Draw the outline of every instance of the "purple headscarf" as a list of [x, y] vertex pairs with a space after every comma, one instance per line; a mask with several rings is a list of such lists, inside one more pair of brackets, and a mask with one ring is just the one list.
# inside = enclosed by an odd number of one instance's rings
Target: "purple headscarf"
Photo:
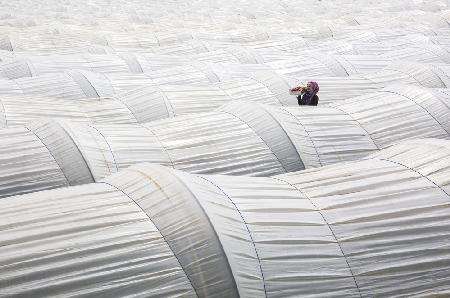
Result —
[[307, 83], [310, 84], [312, 91], [312, 96], [313, 96], [318, 93], [319, 89], [319, 87], [318, 83], [314, 81], [311, 81]]

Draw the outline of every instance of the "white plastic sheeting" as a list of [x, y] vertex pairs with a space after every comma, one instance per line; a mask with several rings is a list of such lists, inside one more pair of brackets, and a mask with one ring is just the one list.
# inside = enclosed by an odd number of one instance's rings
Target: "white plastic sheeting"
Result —
[[133, 35], [128, 32], [117, 32], [97, 33], [90, 28], [72, 28], [62, 25], [60, 29], [54, 28], [50, 29], [47, 27], [42, 28], [36, 27], [30, 30], [14, 30], [10, 32], [2, 32], [2, 41], [0, 48], [4, 50], [22, 53], [26, 52], [36, 54], [51, 52], [63, 54], [77, 54], [80, 52], [85, 52], [88, 47], [97, 45], [106, 47], [112, 50], [128, 50], [143, 51], [148, 50], [154, 47], [161, 47], [191, 39], [191, 35], [186, 33], [163, 32], [163, 33], [140, 30]]
[[197, 68], [187, 66], [183, 67], [173, 68], [148, 74], [103, 74], [80, 70], [73, 70], [65, 73], [57, 74], [50, 74], [34, 77], [27, 77], [16, 79], [7, 80], [5, 79], [0, 81], [0, 94], [4, 94], [8, 95], [15, 94], [35, 95], [59, 98], [89, 98], [118, 96], [125, 92], [144, 86], [159, 84], [210, 84], [218, 81], [217, 77], [213, 74], [207, 73]]
[[[146, 73], [174, 67], [197, 65], [201, 63], [220, 64], [239, 64], [246, 66], [253, 64], [260, 64], [265, 66], [267, 70], [271, 70], [283, 75], [296, 76], [306, 74], [313, 76], [345, 76], [372, 72], [382, 69], [394, 61], [413, 61], [423, 63], [450, 63], [450, 52], [439, 45], [425, 43], [423, 46], [409, 46], [389, 50], [390, 44], [385, 45], [388, 49], [378, 46], [374, 51], [371, 43], [367, 43], [367, 47], [373, 51], [368, 55], [341, 55], [325, 54], [320, 50], [309, 50], [298, 53], [286, 51], [281, 51], [276, 48], [266, 48], [263, 52], [245, 48], [248, 46], [232, 46], [219, 50], [212, 50], [204, 53], [177, 55], [166, 52], [164, 55], [123, 53], [118, 55], [79, 54], [61, 55], [46, 55], [44, 60], [43, 56], [22, 55], [16, 60], [9, 59], [0, 65], [0, 76], [9, 79], [14, 79], [67, 71], [74, 69], [78, 69], [103, 73], [120, 73], [124, 75], [128, 73]], [[365, 44], [358, 43], [358, 52], [369, 52], [363, 49]]]
[[[39, 91], [48, 86], [41, 86], [34, 92], [23, 94], [18, 89], [16, 94], [10, 95], [0, 95], [0, 127], [12, 127], [25, 124], [29, 122], [40, 118], [55, 119], [64, 119], [79, 122], [123, 124], [127, 123], [146, 122], [187, 114], [211, 111], [231, 101], [244, 99], [271, 105], [297, 105], [290, 95], [286, 95], [287, 83], [271, 83], [255, 75], [255, 78], [246, 78], [214, 84], [190, 85], [153, 85], [134, 89], [112, 98], [98, 97], [98, 93], [103, 94], [108, 94], [108, 92], [97, 92], [100, 88], [87, 83], [85, 77], [78, 77], [79, 83], [86, 83], [84, 99], [65, 92], [63, 87], [62, 93], [52, 97], [43, 97]], [[47, 92], [55, 92], [50, 87]]]
[[3, 62], [0, 66], [0, 76], [10, 79], [15, 79], [23, 77], [27, 77], [57, 73], [78, 69], [102, 73], [119, 72], [123, 72], [128, 73], [132, 71], [124, 59], [117, 56], [109, 55], [101, 55], [74, 54], [70, 55], [48, 55], [44, 57], [40, 56], [25, 55], [16, 60]]
[[[450, 68], [445, 64], [428, 64], [409, 62], [395, 62], [381, 70], [368, 74], [351, 75], [346, 77], [285, 76], [273, 71], [236, 65], [231, 67], [227, 66], [196, 64], [195, 69], [200, 70], [192, 72], [190, 77], [188, 72], [194, 68], [190, 67], [171, 68], [161, 71], [161, 74], [167, 72], [168, 80], [162, 74], [158, 79], [152, 78], [150, 84], [154, 83], [158, 86], [152, 87], [162, 91], [167, 99], [180, 109], [180, 114], [210, 110], [223, 100], [223, 92], [235, 99], [246, 99], [268, 104], [280, 104], [284, 106], [296, 105], [296, 98], [289, 94], [287, 90], [296, 85], [306, 85], [306, 81], [313, 80], [318, 81], [321, 87], [319, 95], [321, 104], [335, 102], [376, 91], [388, 86], [401, 83], [431, 88], [447, 88], [450, 84]], [[109, 91], [123, 94], [127, 89], [130, 94], [134, 92], [136, 87], [147, 84], [147, 79], [141, 75], [131, 75], [129, 80], [121, 74], [116, 75], [112, 74], [98, 82], [110, 81], [115, 90]], [[146, 104], [153, 105], [153, 96], [139, 96], [139, 103], [144, 99]], [[177, 69], [184, 74], [178, 79], [169, 74], [175, 73]], [[208, 98], [204, 98], [204, 88], [212, 93]], [[201, 76], [209, 77], [209, 82], [202, 81]], [[91, 84], [97, 89], [96, 81], [90, 80]], [[190, 87], [186, 84], [194, 84], [198, 87]], [[214, 91], [217, 87], [223, 90]], [[145, 119], [160, 119], [157, 117]], [[136, 94], [143, 94], [138, 90]], [[255, 94], [252, 90], [258, 91]], [[177, 84], [172, 86], [165, 85]]]
[[[446, 296], [450, 293], [448, 239], [450, 148], [448, 141], [430, 140], [411, 141], [379, 152], [397, 141], [419, 137], [450, 138], [449, 91], [416, 88], [449, 88], [450, 38], [448, 0], [357, 1], [353, 0], [325, 1], [249, 1], [47, 0], [0, 0], [0, 77], [9, 79], [0, 81], [0, 126], [5, 127], [0, 132], [0, 296], [13, 297], [150, 297], [391, 297]], [[319, 107], [296, 107], [296, 98], [288, 94], [288, 88], [314, 80], [321, 86]], [[207, 173], [265, 176], [292, 173], [268, 178], [225, 176], [199, 176]], [[133, 164], [146, 161], [166, 165], [176, 170], [157, 166]], [[134, 123], [175, 116], [180, 117], [142, 124]], [[31, 122], [42, 117], [59, 119]], [[19, 197], [9, 195], [36, 192]]]
[[[51, 55], [41, 56], [23, 54], [14, 60], [10, 58], [0, 65], [0, 76], [5, 78], [12, 79], [55, 73], [78, 69], [103, 73], [142, 73], [156, 71], [163, 69], [196, 63], [229, 64], [263, 64], [269, 69], [285, 75], [297, 75], [306, 73], [310, 75], [341, 76], [371, 72], [382, 69], [394, 61], [413, 61], [423, 63], [450, 63], [450, 53], [441, 46], [427, 43], [423, 46], [409, 46], [390, 50], [389, 45], [385, 46], [388, 50], [379, 45], [376, 51], [369, 47], [373, 43], [367, 43], [367, 47], [372, 50], [371, 55], [340, 55], [324, 54], [320, 49], [297, 52], [281, 51], [276, 48], [265, 48], [264, 51], [249, 49], [245, 46], [232, 46], [219, 50], [211, 50], [198, 54], [172, 54], [166, 51], [164, 55], [123, 53], [116, 55], [82, 54]], [[363, 50], [365, 44], [358, 43], [358, 51], [362, 52], [369, 51]]]
[[128, 106], [118, 99], [114, 98], [78, 99], [71, 99], [44, 97], [23, 96], [0, 96], [0, 127], [14, 127], [24, 125], [28, 123], [42, 118], [49, 119], [62, 119], [77, 122], [90, 123], [132, 124], [138, 122]]
[[[65, 173], [66, 168], [73, 169], [71, 154], [81, 155], [87, 168], [84, 178], [96, 181], [138, 162], [152, 162], [195, 173], [215, 173], [237, 175], [268, 176], [358, 159], [401, 140], [420, 137], [450, 139], [450, 95], [447, 89], [437, 90], [423, 89], [410, 86], [393, 86], [377, 93], [362, 96], [327, 107], [275, 107], [247, 101], [235, 101], [214, 112], [181, 116], [170, 119], [135, 125], [85, 124], [61, 121], [57, 122], [41, 121], [28, 125], [32, 132], [27, 132], [22, 128], [0, 130], [0, 140], [8, 138], [7, 142], [0, 142], [0, 164], [10, 164], [19, 158], [23, 163], [13, 172], [5, 166], [0, 172], [5, 182], [0, 191], [4, 195], [31, 191], [29, 187], [23, 187], [28, 182], [38, 188], [55, 178], [45, 176], [45, 168], [41, 170], [42, 156], [34, 154], [35, 147], [22, 148], [20, 141], [38, 144], [40, 154], [46, 154], [46, 159], [57, 159], [53, 151], [58, 149], [58, 136], [54, 130], [71, 144], [64, 147], [71, 152], [61, 151], [63, 163], [53, 164], [52, 171]], [[26, 178], [16, 181], [16, 175], [21, 172]], [[47, 136], [57, 138], [48, 145]], [[66, 179], [68, 184], [76, 184]], [[53, 187], [53, 182], [49, 183], [49, 188]]]
[[[208, 105], [212, 107], [217, 107], [216, 97], [220, 97], [221, 90], [209, 99], [198, 94], [199, 89], [187, 85], [198, 86], [213, 90], [209, 85], [223, 86], [232, 85], [244, 80], [248, 82], [255, 81], [256, 86], [251, 88], [267, 89], [276, 96], [278, 101], [283, 105], [295, 105], [295, 97], [288, 94], [288, 90], [295, 85], [304, 84], [310, 80], [318, 81], [321, 87], [319, 95], [321, 104], [346, 99], [363, 94], [379, 90], [384, 87], [396, 83], [412, 84], [429, 88], [447, 88], [450, 83], [450, 68], [445, 64], [423, 64], [411, 62], [393, 63], [381, 70], [365, 74], [357, 74], [344, 77], [302, 75], [296, 76], [285, 76], [264, 67], [248, 67], [236, 65], [229, 66], [198, 63], [143, 73], [113, 73], [103, 74], [80, 70], [74, 70], [64, 73], [0, 81], [0, 94], [13, 95], [19, 94], [60, 98], [90, 98], [115, 96], [120, 97], [124, 94], [143, 87], [150, 86], [161, 89], [167, 89], [164, 85], [180, 85], [178, 90], [174, 87], [170, 87], [166, 93], [176, 93], [172, 97], [182, 96], [197, 101], [196, 105], [189, 107], [187, 102], [183, 107], [196, 112], [206, 111]], [[262, 103], [267, 99], [266, 95], [261, 95]], [[197, 104], [207, 106], [196, 109]], [[244, 98], [246, 94], [242, 94], [239, 98]], [[340, 63], [334, 66], [339, 69]], [[345, 72], [345, 68], [341, 68], [341, 72]]]
[[382, 70], [366, 74], [360, 74], [347, 77], [312, 77], [308, 76], [290, 77], [285, 77], [291, 86], [296, 85], [301, 85], [305, 86], [308, 81], [313, 80], [319, 82], [320, 88], [318, 95], [320, 99], [319, 104], [335, 102], [380, 90], [384, 87], [388, 87], [395, 84], [406, 84], [420, 86], [428, 88], [449, 88], [450, 69], [447, 64], [426, 64], [411, 62], [394, 62]]
[[234, 100], [249, 100], [264, 104], [274, 105], [278, 106], [283, 105], [292, 106], [298, 104], [294, 100], [285, 100], [286, 96], [280, 97], [279, 95], [285, 93], [286, 89], [286, 85], [276, 86], [266, 85], [265, 83], [253, 78], [241, 78], [243, 79], [204, 85], [157, 85], [138, 88], [122, 94], [120, 100], [127, 105], [130, 110], [140, 123], [187, 114], [212, 111], [222, 105], [230, 102]]
[[[310, 40], [319, 41], [330, 38], [338, 39], [343, 35], [357, 36], [359, 32], [375, 31], [376, 39], [387, 39], [410, 32], [420, 32], [427, 35], [434, 35], [440, 27], [446, 26], [448, 17], [445, 13], [445, 1], [440, 1], [419, 3], [408, 1], [398, 1], [394, 4], [366, 3], [371, 9], [363, 9], [353, 1], [341, 1], [337, 3], [325, 1], [303, 1], [301, 5], [279, 1], [263, 1], [264, 5], [256, 7], [251, 1], [222, 3], [214, 1], [208, 2], [197, 1], [191, 2], [182, 1], [177, 3], [148, 3], [144, 1], [117, 1], [113, 6], [107, 1], [85, 1], [78, 3], [71, 1], [66, 2], [48, 1], [31, 10], [32, 1], [21, 0], [14, 3], [4, 2], [0, 22], [3, 38], [8, 40], [2, 48], [12, 51], [43, 52], [62, 52], [77, 53], [95, 45], [115, 50], [154, 51], [167, 45], [176, 45], [190, 40], [211, 41], [232, 44], [258, 42], [268, 40], [278, 41], [287, 37], [304, 38], [307, 45]], [[312, 13], [307, 23], [297, 16], [304, 15], [305, 7]]]
[[450, 141], [427, 139], [392, 147], [369, 159], [267, 178], [193, 175], [155, 165], [144, 164], [133, 166], [98, 183], [1, 199], [0, 235], [1, 293], [10, 296], [130, 295], [205, 297], [288, 297], [365, 297], [378, 296], [401, 297], [419, 295], [445, 295], [448, 290], [450, 263], [449, 242]]

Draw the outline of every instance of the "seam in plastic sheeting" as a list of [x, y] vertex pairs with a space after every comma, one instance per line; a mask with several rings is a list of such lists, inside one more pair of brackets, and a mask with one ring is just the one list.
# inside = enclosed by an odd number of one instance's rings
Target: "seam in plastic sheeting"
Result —
[[[442, 124], [424, 107], [413, 99], [403, 94], [395, 92], [396, 91], [387, 90], [383, 90], [383, 92], [385, 92], [395, 94], [408, 99], [409, 100], [414, 103], [421, 108], [433, 118], [438, 124], [449, 136], [450, 138], [450, 132], [446, 130]], [[442, 103], [442, 102], [438, 97], [438, 101]], [[433, 95], [433, 99], [437, 97]]]
[[[199, 65], [202, 63], [200, 62], [193, 62], [189, 64], [194, 67], [194, 68], [200, 72], [205, 75], [206, 78], [212, 83], [222, 82], [219, 76], [211, 69], [208, 69], [207, 70], [208, 66], [204, 67], [206, 68], [206, 70], [202, 69]], [[211, 82], [210, 77], [209, 79], [208, 73], [215, 77], [216, 79], [216, 81], [215, 82]]]
[[165, 237], [161, 232], [158, 227], [152, 220], [142, 207], [130, 196], [123, 190], [114, 185], [111, 184], [105, 181], [101, 181], [103, 182], [99, 182], [107, 185], [121, 192], [122, 193], [132, 201], [145, 215], [153, 224], [167, 244], [173, 255], [177, 261], [180, 267], [183, 271], [186, 277], [189, 281], [193, 290], [194, 290], [197, 297], [199, 297], [199, 296], [196, 289], [193, 285], [189, 275], [186, 272], [184, 268], [181, 264], [178, 258], [178, 257], [172, 249], [172, 248], [167, 241]]
[[[334, 61], [336, 65], [342, 69], [345, 72], [347, 76], [351, 76], [350, 75], [347, 70], [337, 58], [333, 56], [330, 56], [329, 59], [330, 60]], [[309, 59], [313, 59], [319, 62], [324, 65], [329, 69], [331, 69], [332, 65], [327, 61], [323, 61], [317, 58], [312, 56], [308, 56]], [[350, 62], [349, 64], [351, 65]], [[335, 73], [334, 70], [333, 72]], [[342, 59], [344, 59], [343, 57]], [[356, 74], [356, 71], [355, 72]]]
[[[371, 91], [374, 92], [379, 91], [380, 87], [379, 88], [380, 84], [382, 87], [380, 88], [384, 87], [385, 84], [383, 82], [379, 81], [378, 82], [372, 77], [370, 77], [377, 73], [376, 72], [373, 74], [361, 74], [357, 76], [357, 78], [361, 78], [371, 83], [376, 86], [378, 86], [374, 89], [377, 91]], [[375, 79], [377, 79], [376, 76]]]
[[[93, 91], [94, 91], [97, 96], [97, 97], [101, 97], [100, 96], [95, 88], [89, 79], [81, 72], [77, 72], [80, 76], [79, 78], [84, 81], [85, 81], [91, 86]], [[77, 81], [77, 78], [75, 77], [71, 74], [72, 76], [75, 80], [79, 86], [82, 90], [85, 95], [89, 97], [89, 96], [82, 87], [79, 83], [81, 82]], [[91, 68], [90, 64], [89, 67]]]
[[269, 117], [273, 119], [278, 125], [282, 131], [283, 131], [287, 138], [289, 142], [293, 148], [295, 152], [298, 157], [298, 161], [301, 165], [301, 169], [305, 169], [305, 166], [299, 152], [298, 151], [289, 135], [286, 131], [282, 125], [280, 120], [274, 116], [271, 112], [268, 111], [264, 105], [258, 103], [254, 103], [257, 105], [255, 106], [258, 106], [269, 115]]
[[316, 210], [320, 215], [332, 234], [335, 239], [338, 246], [342, 254], [349, 269], [350, 273], [352, 276], [356, 287], [361, 298], [363, 297], [355, 276], [351, 267], [348, 261], [348, 259], [344, 252], [340, 242], [336, 236], [330, 224], [328, 223], [320, 209], [306, 193], [299, 188], [285, 180], [278, 177], [267, 177], [270, 179], [279, 180], [277, 181], [283, 182], [289, 185], [295, 189], [302, 195], [309, 200]]
[[154, 135], [160, 145], [161, 149], [165, 152], [170, 162], [172, 168], [175, 168], [174, 162], [173, 161], [169, 153], [169, 152], [162, 142], [157, 134], [151, 128], [144, 125], [140, 123], [137, 124], [150, 132], [150, 133]]
[[[273, 151], [272, 149], [261, 136], [257, 134], [254, 130], [247, 122], [243, 120], [239, 117], [229, 112], [225, 111], [220, 111], [222, 112], [232, 116], [233, 117], [237, 119], [249, 127], [250, 130], [264, 143], [269, 150], [274, 156], [285, 172], [288, 172], [283, 164], [278, 157]], [[295, 146], [294, 147], [295, 149]]]
[[[89, 124], [86, 126], [90, 127], [98, 132], [103, 138], [108, 147], [113, 158], [115, 168], [117, 173], [119, 171], [116, 160], [114, 153], [108, 141], [101, 131], [96, 128], [96, 127]], [[106, 162], [106, 157], [105, 160]]]
[[152, 34], [155, 39], [156, 39], [158, 46], [159, 47], [161, 47], [161, 45], [158, 37], [157, 34]]
[[[113, 174], [113, 172], [111, 170], [110, 166], [106, 157], [99, 143], [98, 142], [97, 137], [92, 134], [90, 130], [88, 130], [90, 135], [97, 145], [96, 149], [100, 152], [103, 157], [104, 160], [109, 172], [109, 174]], [[87, 126], [93, 128], [103, 139], [109, 148], [111, 148], [109, 144], [105, 138], [96, 128], [92, 127], [88, 124]], [[113, 158], [113, 159], [115, 163], [115, 159], [113, 153], [113, 152], [110, 151], [111, 155]], [[117, 168], [117, 165], [114, 166]], [[95, 179], [94, 180], [95, 182]]]
[[264, 290], [265, 297], [267, 297], [267, 293], [265, 280], [264, 273], [262, 267], [261, 262], [256, 245], [256, 244], [250, 231], [248, 225], [243, 216], [241, 212], [238, 208], [235, 203], [227, 193], [219, 186], [215, 183], [208, 179], [203, 176], [196, 176], [199, 178], [203, 179], [203, 180], [208, 182], [212, 185], [216, 187], [222, 194], [226, 196], [233, 205], [241, 218], [244, 224], [254, 248], [255, 253], [258, 261], [259, 267], [261, 273]]
[[[28, 124], [24, 126], [35, 134], [47, 148], [51, 153], [55, 161], [63, 171], [69, 185], [77, 185], [95, 182], [95, 180], [87, 163], [77, 145], [69, 134], [59, 122], [55, 121], [45, 121]], [[70, 150], [68, 151], [64, 150], [64, 148]]]
[[53, 160], [58, 166], [58, 167], [66, 180], [67, 186], [71, 185], [70, 184], [69, 180], [62, 168], [60, 164], [57, 161], [55, 157], [52, 152], [43, 141], [36, 133], [26, 126], [23, 127], [25, 128], [36, 137], [47, 150], [49, 154], [50, 154], [53, 159]]
[[[114, 85], [110, 78], [107, 74], [96, 72], [98, 71], [95, 71], [92, 73], [100, 75], [102, 78], [106, 80], [109, 85], [107, 86], [111, 88], [110, 90], [112, 94], [111, 95], [110, 97], [112, 97], [116, 95], [116, 90]], [[99, 98], [103, 97], [99, 95]], [[80, 74], [81, 72], [83, 70], [80, 70]], [[90, 80], [89, 83], [91, 83]], [[95, 87], [94, 88], [96, 91]], [[98, 93], [97, 90], [96, 92]], [[84, 74], [83, 75], [84, 77]]]
[[15, 58], [14, 60], [8, 61], [4, 61], [6, 62], [1, 65], [2, 66], [0, 70], [2, 74], [2, 79], [7, 79], [9, 80], [14, 79], [18, 79], [28, 77], [33, 77], [32, 70], [31, 72], [31, 67], [32, 63], [30, 63], [27, 59], [23, 58]]
[[[196, 210], [192, 210], [193, 214], [199, 215], [199, 220], [207, 221], [207, 226], [215, 239], [215, 243], [220, 251], [214, 251], [214, 254], [218, 260], [222, 261], [228, 270], [224, 270], [224, 268], [213, 268], [217, 272], [229, 271], [224, 273], [225, 276], [234, 289], [228, 289], [237, 297], [239, 296], [237, 287], [227, 256], [224, 251], [222, 244], [210, 220], [208, 215], [205, 211], [195, 195], [182, 178], [177, 175], [175, 170], [166, 168], [166, 167], [156, 165], [155, 168], [157, 172], [161, 172], [170, 175], [170, 177], [175, 179], [184, 190], [189, 193], [191, 200], [187, 199], [186, 202], [189, 203], [189, 201], [197, 206]], [[145, 181], [149, 181], [157, 187], [159, 188], [161, 194], [168, 200], [170, 200], [169, 196], [159, 184], [159, 183], [148, 174], [138, 168], [131, 167], [126, 171], [133, 172], [142, 177]], [[181, 261], [174, 250], [172, 249], [171, 244], [177, 241], [176, 239], [168, 240], [158, 227], [158, 225], [152, 218], [152, 221], [160, 232], [166, 242], [169, 246], [181, 265]], [[197, 278], [195, 280], [197, 285], [209, 289], [210, 294], [214, 292], [213, 285], [206, 284]], [[195, 260], [184, 260], [187, 261], [197, 263], [211, 262], [204, 260], [204, 256], [199, 256], [195, 254]], [[193, 281], [183, 268], [194, 289]], [[196, 293], [198, 297], [204, 296], [198, 293], [196, 288]], [[183, 200], [187, 196], [182, 196]], [[212, 240], [210, 235], [209, 241]], [[140, 204], [135, 201], [136, 204]], [[121, 191], [125, 193], [122, 189]], [[145, 210], [141, 208], [144, 212]]]
[[334, 38], [334, 35], [332, 30], [328, 24], [327, 27], [329, 30], [331, 34], [331, 38]]
[[348, 72], [346, 67], [344, 66], [342, 61], [344, 61], [349, 67], [353, 73], [353, 74], [357, 74], [359, 73], [357, 69], [356, 69], [354, 64], [348, 60], [345, 56], [342, 56], [335, 58], [348, 75], [350, 76], [349, 72]]
[[[380, 154], [382, 156], [384, 152], [389, 150], [391, 148], [398, 146], [407, 144], [411, 144], [411, 148], [412, 148], [418, 145], [422, 145], [425, 144], [421, 141], [438, 140], [440, 139], [430, 138], [423, 138], [419, 139], [411, 139], [402, 141], [398, 144], [394, 144], [372, 154], [362, 158], [357, 161], [376, 159], [381, 159], [379, 158]], [[426, 142], [427, 147], [430, 146], [436, 148], [442, 149], [446, 151], [449, 150], [450, 147], [442, 146], [444, 145], [439, 145], [435, 142], [431, 143], [430, 142]], [[445, 142], [448, 140], [441, 140]]]
[[[298, 118], [283, 107], [280, 108], [285, 111], [289, 114], [297, 121], [307, 134], [310, 141], [315, 151], [316, 151], [316, 155], [320, 164], [320, 166], [323, 166], [323, 164], [320, 158], [320, 156], [319, 152], [318, 152], [316, 147], [314, 141], [309, 132], [304, 125]], [[301, 109], [300, 110], [301, 112]]]
[[9, 36], [7, 36], [3, 38], [0, 40], [0, 44], [1, 43], [6, 46], [6, 48], [2, 48], [8, 51], [14, 52], [14, 49], [10, 39]]
[[[278, 94], [272, 91], [272, 89], [263, 82], [254, 76], [251, 76], [251, 80], [252, 79], [266, 87], [275, 97], [277, 99], [281, 106], [285, 106], [285, 103], [279, 98]], [[288, 83], [287, 82], [283, 80], [284, 83]]]
[[92, 121], [89, 113], [86, 109], [85, 107], [86, 105], [81, 102], [77, 100], [74, 100], [73, 103], [78, 107], [78, 111], [84, 114], [85, 119], [88, 119], [88, 122], [86, 123], [91, 123]]
[[89, 71], [95, 72], [92, 68], [91, 64], [89, 62], [89, 58], [86, 57], [86, 53], [83, 53], [80, 55], [83, 60], [83, 63], [87, 65], [89, 67]]
[[[426, 179], [438, 188], [443, 192], [450, 198], [450, 194], [445, 191], [442, 187], [437, 184], [432, 180], [426, 176], [425, 176], [415, 169], [403, 164], [399, 162], [388, 159], [387, 159], [382, 158], [378, 160], [386, 161], [400, 166], [401, 166], [414, 172], [422, 177]], [[443, 146], [442, 148], [444, 148]]]
[[95, 93], [96, 97], [100, 97], [97, 91], [92, 84], [83, 73], [76, 71], [72, 71], [74, 72], [69, 72], [70, 75], [74, 80], [83, 92], [87, 97], [90, 97], [90, 94], [88, 94], [89, 92], [82, 87], [81, 83], [83, 82], [87, 83], [92, 89], [90, 90], [94, 92], [92, 93]]
[[[308, 140], [302, 140], [305, 141], [310, 142], [316, 153], [316, 155], [321, 166], [323, 166], [321, 159], [320, 161], [320, 156], [315, 145], [313, 140], [309, 132], [301, 121], [299, 121], [299, 119], [288, 110], [284, 107], [277, 107], [281, 110], [285, 112], [292, 117], [293, 120], [302, 127], [305, 132], [308, 136]], [[303, 162], [303, 160], [301, 156], [301, 152], [302, 148], [297, 148], [293, 142], [294, 146], [294, 149], [295, 147], [298, 154], [299, 154], [300, 158], [302, 161]], [[288, 136], [292, 143], [292, 140], [288, 134]], [[306, 169], [306, 167], [303, 163], [304, 169]]]
[[144, 72], [141, 65], [135, 55], [131, 54], [127, 55], [123, 54], [118, 56], [127, 64], [127, 65], [131, 73], [144, 73]]
[[[203, 40], [199, 39], [195, 39], [193, 35], [191, 34], [193, 33], [188, 33], [192, 36], [192, 40], [195, 41], [195, 45], [193, 46], [195, 46], [199, 44], [202, 46], [205, 52], [210, 52], [211, 50]], [[450, 23], [449, 24], [450, 26]]]
[[5, 127], [8, 127], [7, 113], [5, 109], [5, 106], [2, 99], [0, 99], [0, 103], [2, 107], [3, 113], [3, 118], [5, 121]]
[[[167, 114], [170, 118], [171, 115], [171, 113], [174, 118], [176, 115], [175, 111], [170, 101], [167, 97], [163, 90], [157, 85], [156, 85], [152, 87], [154, 87], [160, 92], [164, 100], [166, 109], [167, 110]], [[170, 106], [170, 110], [169, 112], [169, 108]], [[152, 79], [151, 77], [148, 78]]]
[[[422, 82], [419, 81], [416, 77], [411, 74], [400, 70], [395, 68], [388, 68], [388, 70], [389, 70], [403, 74], [411, 78], [415, 81], [421, 86], [423, 86], [425, 87]], [[443, 81], [432, 71], [433, 74], [437, 77], [438, 77], [441, 82]]]
[[[280, 102], [274, 93], [264, 85], [252, 78], [239, 78], [238, 83], [231, 81], [223, 81], [213, 85], [225, 93], [231, 100], [230, 103], [234, 100], [244, 100], [256, 102], [260, 103], [261, 95], [264, 100], [263, 104], [281, 106]], [[252, 92], [250, 97], [244, 93], [246, 91], [240, 91], [239, 88], [247, 88], [247, 92], [248, 91]], [[235, 88], [234, 95], [230, 94], [229, 91], [233, 92]]]
[[431, 69], [442, 82], [446, 89], [450, 87], [450, 83], [449, 78], [439, 67], [435, 65], [431, 65], [430, 67]]
[[[426, 48], [425, 49], [425, 50], [437, 56], [441, 59], [446, 63], [450, 63], [449, 53], [446, 49], [445, 51], [441, 45], [439, 45], [433, 44]], [[430, 28], [431, 32], [432, 30], [435, 36], [436, 36], [440, 35]], [[440, 49], [440, 53], [438, 53], [439, 51]]]
[[383, 149], [379, 147], [379, 146], [372, 137], [371, 135], [364, 127], [360, 122], [349, 113], [341, 108], [337, 106], [333, 106], [332, 108], [336, 109], [342, 112], [347, 115], [358, 124], [361, 128], [362, 129], [367, 133], [367, 135], [373, 143], [377, 148], [379, 150]]
[[80, 149], [79, 146], [72, 136], [66, 129], [64, 125], [61, 125], [58, 121], [58, 123], [62, 129], [73, 143], [75, 147], [78, 151], [83, 160], [86, 165], [88, 170], [91, 177], [94, 182], [96, 181], [93, 174], [88, 162]]
[[[223, 246], [217, 234], [217, 232], [211, 222], [211, 220], [201, 204], [200, 203], [195, 195], [183, 179], [179, 176], [178, 176], [176, 171], [172, 169], [168, 169], [168, 172], [179, 181], [190, 194], [197, 204], [205, 217], [206, 218], [211, 229], [214, 233], [214, 235], [221, 250], [221, 254], [226, 261], [226, 264], [230, 273], [230, 276], [231, 282], [234, 286], [236, 293], [239, 293], [236, 282], [232, 273], [231, 267], [229, 263], [228, 258], [223, 248]], [[135, 169], [129, 169], [132, 171]]]
[[33, 63], [29, 62], [30, 61], [25, 61], [27, 65], [30, 77], [33, 77], [39, 75], [39, 74], [36, 70]]
[[138, 124], [139, 122], [139, 121], [134, 113], [128, 104], [123, 101], [121, 97], [115, 97], [117, 100], [125, 106], [136, 121]]
[[229, 98], [233, 100], [234, 99], [236, 99], [228, 93], [228, 90], [225, 90], [221, 84], [215, 84], [214, 87], [216, 87], [225, 93]]
[[[93, 150], [94, 154], [101, 155], [106, 166], [103, 168], [107, 168], [109, 172], [102, 176], [97, 179], [96, 180], [93, 170], [91, 169], [91, 165], [90, 161], [94, 163], [93, 167], [95, 168], [95, 157], [93, 160], [85, 157], [91, 154], [85, 152], [90, 150], [88, 145], [86, 148], [88, 150], [84, 150], [83, 143], [78, 141], [77, 137], [80, 133], [81, 129], [75, 130], [74, 138], [71, 133], [74, 129], [67, 124], [61, 125], [66, 132], [75, 144], [84, 160], [87, 166], [94, 181], [98, 181], [98, 179], [101, 179], [110, 174], [113, 174], [110, 167], [110, 164], [104, 153], [106, 149], [98, 143], [100, 133], [97, 132], [98, 135], [94, 135], [93, 132], [94, 129], [87, 129], [83, 130], [83, 133], [89, 136], [89, 140], [90, 140], [97, 145]], [[89, 124], [83, 124], [81, 125], [87, 128], [91, 128]], [[68, 126], [69, 130], [66, 129], [66, 126]]]

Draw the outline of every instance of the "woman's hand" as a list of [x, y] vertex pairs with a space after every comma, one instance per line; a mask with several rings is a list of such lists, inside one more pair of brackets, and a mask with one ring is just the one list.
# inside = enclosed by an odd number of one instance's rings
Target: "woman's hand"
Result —
[[290, 91], [299, 91], [304, 92], [305, 91], [305, 87], [299, 86], [297, 87], [293, 87], [295, 88], [290, 89]]

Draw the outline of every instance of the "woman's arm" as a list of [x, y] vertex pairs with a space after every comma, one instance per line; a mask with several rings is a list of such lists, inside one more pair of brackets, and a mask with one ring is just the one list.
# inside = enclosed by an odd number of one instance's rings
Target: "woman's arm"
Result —
[[301, 86], [299, 86], [289, 89], [290, 94], [294, 95], [298, 95], [299, 93], [297, 92], [300, 92], [300, 94], [304, 94], [306, 92], [306, 88]]

